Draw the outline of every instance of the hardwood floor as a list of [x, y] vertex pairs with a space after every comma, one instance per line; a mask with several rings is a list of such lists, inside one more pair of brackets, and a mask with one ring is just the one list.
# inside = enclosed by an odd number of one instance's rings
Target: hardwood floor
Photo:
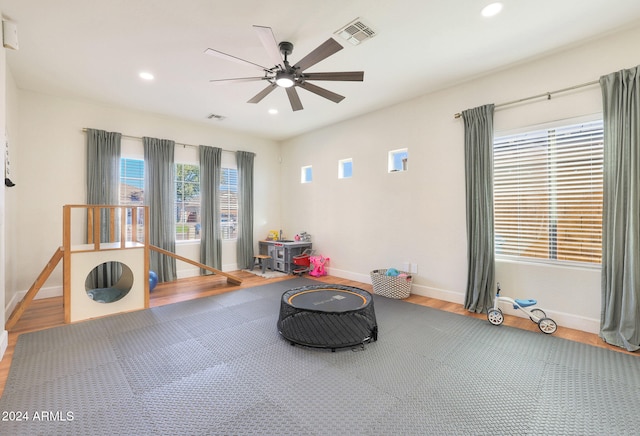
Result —
[[[209, 296], [289, 279], [291, 276], [274, 279], [266, 279], [244, 271], [237, 271], [232, 273], [243, 280], [242, 285], [228, 285], [225, 277], [215, 276], [206, 276], [182, 279], [175, 282], [159, 284], [151, 294], [150, 306], [155, 307], [187, 300]], [[13, 329], [9, 332], [8, 347], [0, 363], [0, 395], [2, 394], [10, 368], [16, 343], [20, 334], [58, 326], [64, 325], [64, 318], [62, 297], [33, 300]], [[601, 340], [597, 335], [559, 326], [554, 335], [563, 338], [624, 353], [632, 354], [621, 348], [612, 346]], [[486, 319], [486, 315], [469, 313], [459, 304], [444, 301], [417, 295], [411, 295], [405, 301], [467, 316]], [[528, 319], [506, 315], [504, 325], [539, 332], [538, 327]], [[332, 283], [358, 287], [372, 292], [372, 285], [330, 276], [319, 278], [311, 278], [317, 281], [327, 283]]]

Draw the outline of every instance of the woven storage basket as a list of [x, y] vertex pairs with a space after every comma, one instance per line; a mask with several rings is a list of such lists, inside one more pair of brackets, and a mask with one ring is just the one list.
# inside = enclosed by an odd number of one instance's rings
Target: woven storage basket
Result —
[[374, 294], [381, 295], [389, 298], [402, 299], [409, 297], [411, 291], [412, 277], [408, 272], [399, 271], [400, 274], [408, 274], [404, 277], [392, 276], [386, 276], [387, 269], [372, 270], [370, 274], [373, 287]]

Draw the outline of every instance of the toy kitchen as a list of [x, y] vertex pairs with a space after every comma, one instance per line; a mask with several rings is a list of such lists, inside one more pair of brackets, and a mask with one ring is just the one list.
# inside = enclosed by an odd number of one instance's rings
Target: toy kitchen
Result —
[[259, 254], [270, 255], [272, 262], [272, 269], [289, 274], [293, 273], [295, 268], [294, 261], [294, 257], [301, 255], [307, 250], [311, 250], [312, 246], [311, 240], [311, 236], [305, 232], [298, 233], [293, 239], [287, 239], [282, 237], [282, 231], [270, 231], [266, 239], [259, 241]]

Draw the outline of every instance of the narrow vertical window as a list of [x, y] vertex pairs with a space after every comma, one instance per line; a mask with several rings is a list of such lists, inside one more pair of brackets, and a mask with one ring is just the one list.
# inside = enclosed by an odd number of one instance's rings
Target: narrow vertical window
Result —
[[175, 205], [176, 217], [176, 240], [200, 240], [200, 169], [198, 165], [186, 164], [177, 163], [176, 166], [176, 201]]
[[352, 177], [353, 169], [353, 163], [351, 158], [347, 158], [349, 159], [345, 159], [339, 160], [338, 165], [338, 178], [343, 179], [350, 178]]
[[142, 206], [144, 203], [144, 161], [139, 159], [121, 158], [120, 161], [120, 205], [138, 205]]
[[301, 169], [301, 183], [308, 183], [312, 182], [312, 166], [303, 166]]
[[237, 239], [238, 215], [238, 184], [237, 169], [233, 168], [223, 167], [222, 170], [220, 188], [220, 209], [221, 213], [220, 220], [222, 239], [225, 240]]
[[[144, 161], [140, 159], [124, 158], [120, 158], [120, 188], [119, 205], [144, 206]], [[138, 233], [136, 236], [139, 240], [144, 240], [144, 217], [139, 216], [135, 227]], [[132, 221], [131, 209], [127, 211], [126, 225], [127, 227], [127, 234], [129, 238], [133, 237], [132, 232], [134, 227]]]

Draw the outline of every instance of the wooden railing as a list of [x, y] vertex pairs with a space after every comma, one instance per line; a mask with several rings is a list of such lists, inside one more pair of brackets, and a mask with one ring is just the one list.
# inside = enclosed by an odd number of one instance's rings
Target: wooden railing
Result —
[[[149, 239], [148, 206], [83, 205], [65, 205], [63, 215], [63, 247], [69, 247], [74, 251], [97, 251], [103, 249], [122, 249], [138, 247], [147, 244]], [[72, 211], [80, 209], [86, 209], [86, 244], [72, 244], [73, 235], [71, 229], [76, 227], [71, 222], [78, 217], [72, 217]], [[102, 240], [103, 229], [107, 230], [108, 240]]]

